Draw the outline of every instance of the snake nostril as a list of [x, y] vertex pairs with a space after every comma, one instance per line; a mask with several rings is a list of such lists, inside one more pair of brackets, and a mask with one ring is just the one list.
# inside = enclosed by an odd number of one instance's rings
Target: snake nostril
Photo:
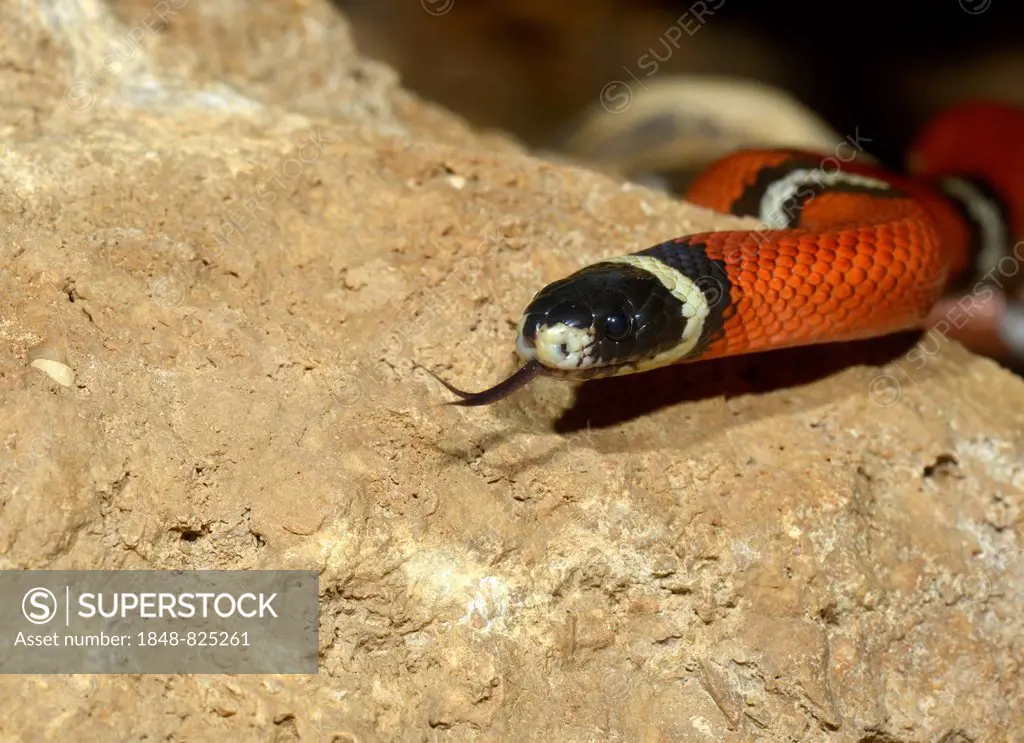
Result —
[[562, 343], [559, 347], [560, 354], [564, 357], [568, 357], [570, 353], [568, 344]]

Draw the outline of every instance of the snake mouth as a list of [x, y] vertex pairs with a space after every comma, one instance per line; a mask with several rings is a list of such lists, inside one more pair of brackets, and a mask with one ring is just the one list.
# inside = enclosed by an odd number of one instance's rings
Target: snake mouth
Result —
[[517, 331], [516, 346], [516, 350], [520, 357], [526, 362], [530, 362], [536, 359], [536, 345], [535, 340], [524, 333], [524, 329], [526, 320], [525, 314], [520, 320]]

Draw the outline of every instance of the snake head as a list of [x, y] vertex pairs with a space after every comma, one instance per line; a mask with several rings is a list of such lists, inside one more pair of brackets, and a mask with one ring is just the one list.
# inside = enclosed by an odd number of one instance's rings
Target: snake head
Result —
[[681, 341], [687, 321], [683, 304], [657, 275], [637, 265], [618, 261], [606, 261], [589, 266], [542, 289], [527, 307], [520, 321], [516, 347], [519, 354], [526, 362], [538, 362], [547, 374], [583, 379], [611, 375], [641, 368]]
[[[719, 280], [699, 272], [708, 267], [691, 260], [675, 260], [682, 267], [691, 264], [691, 274], [652, 254], [634, 254], [595, 263], [549, 285], [536, 294], [519, 321], [516, 349], [526, 363], [508, 378], [481, 392], [462, 391], [431, 372], [444, 386], [459, 397], [457, 405], [487, 405], [507, 396], [540, 374], [580, 380], [646, 370], [678, 362], [699, 348], [711, 327], [721, 322], [721, 305], [729, 295], [721, 291]], [[679, 254], [679, 245], [666, 243], [645, 252]], [[708, 277], [716, 292], [704, 292]]]

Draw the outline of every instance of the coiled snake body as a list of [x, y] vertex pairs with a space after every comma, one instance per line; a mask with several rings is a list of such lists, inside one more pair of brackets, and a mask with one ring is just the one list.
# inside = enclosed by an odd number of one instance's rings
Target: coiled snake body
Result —
[[676, 238], [631, 255], [600, 261], [543, 288], [523, 312], [515, 347], [526, 364], [509, 378], [482, 393], [466, 393], [441, 380], [466, 405], [487, 404], [507, 395], [541, 373], [575, 380], [635, 373], [667, 365], [803, 345], [867, 338], [925, 326], [929, 313], [943, 296], [966, 287], [973, 276], [977, 282], [965, 299], [982, 299], [1000, 275], [1016, 275], [1024, 244], [1014, 244], [1024, 231], [1024, 111], [999, 104], [979, 102], [958, 106], [934, 118], [917, 139], [909, 157], [911, 175], [900, 176], [872, 165], [824, 163], [821, 155], [797, 150], [744, 150], [724, 157], [707, 168], [686, 194], [687, 201], [722, 213], [760, 218], [764, 229], [699, 233]]

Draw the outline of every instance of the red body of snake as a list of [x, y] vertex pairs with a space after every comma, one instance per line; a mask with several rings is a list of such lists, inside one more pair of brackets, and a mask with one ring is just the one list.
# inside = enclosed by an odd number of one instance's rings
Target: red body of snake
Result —
[[[1024, 111], [998, 104], [977, 103], [958, 106], [933, 119], [917, 139], [908, 158], [912, 176], [902, 177], [868, 165], [837, 163], [837, 158], [820, 159], [819, 172], [825, 176], [839, 170], [838, 186], [844, 174], [865, 176], [887, 184], [887, 188], [828, 189], [810, 195], [791, 228], [768, 232], [722, 232], [684, 238], [686, 242], [706, 242], [708, 252], [723, 259], [732, 288], [725, 322], [718, 337], [697, 358], [708, 358], [811, 343], [870, 337], [921, 326], [942, 294], [971, 277], [996, 283], [1016, 276], [1024, 245], [1014, 253], [1016, 238], [1024, 233]], [[785, 152], [757, 151], [731, 154], [708, 168], [687, 194], [687, 201], [718, 211], [762, 216], [742, 207], [743, 196], [767, 171], [785, 166], [794, 155]], [[982, 256], [985, 241], [1003, 243], [987, 246], [1001, 254]], [[987, 224], [972, 216], [979, 208], [988, 210]], [[951, 188], [966, 183], [970, 189]]]

